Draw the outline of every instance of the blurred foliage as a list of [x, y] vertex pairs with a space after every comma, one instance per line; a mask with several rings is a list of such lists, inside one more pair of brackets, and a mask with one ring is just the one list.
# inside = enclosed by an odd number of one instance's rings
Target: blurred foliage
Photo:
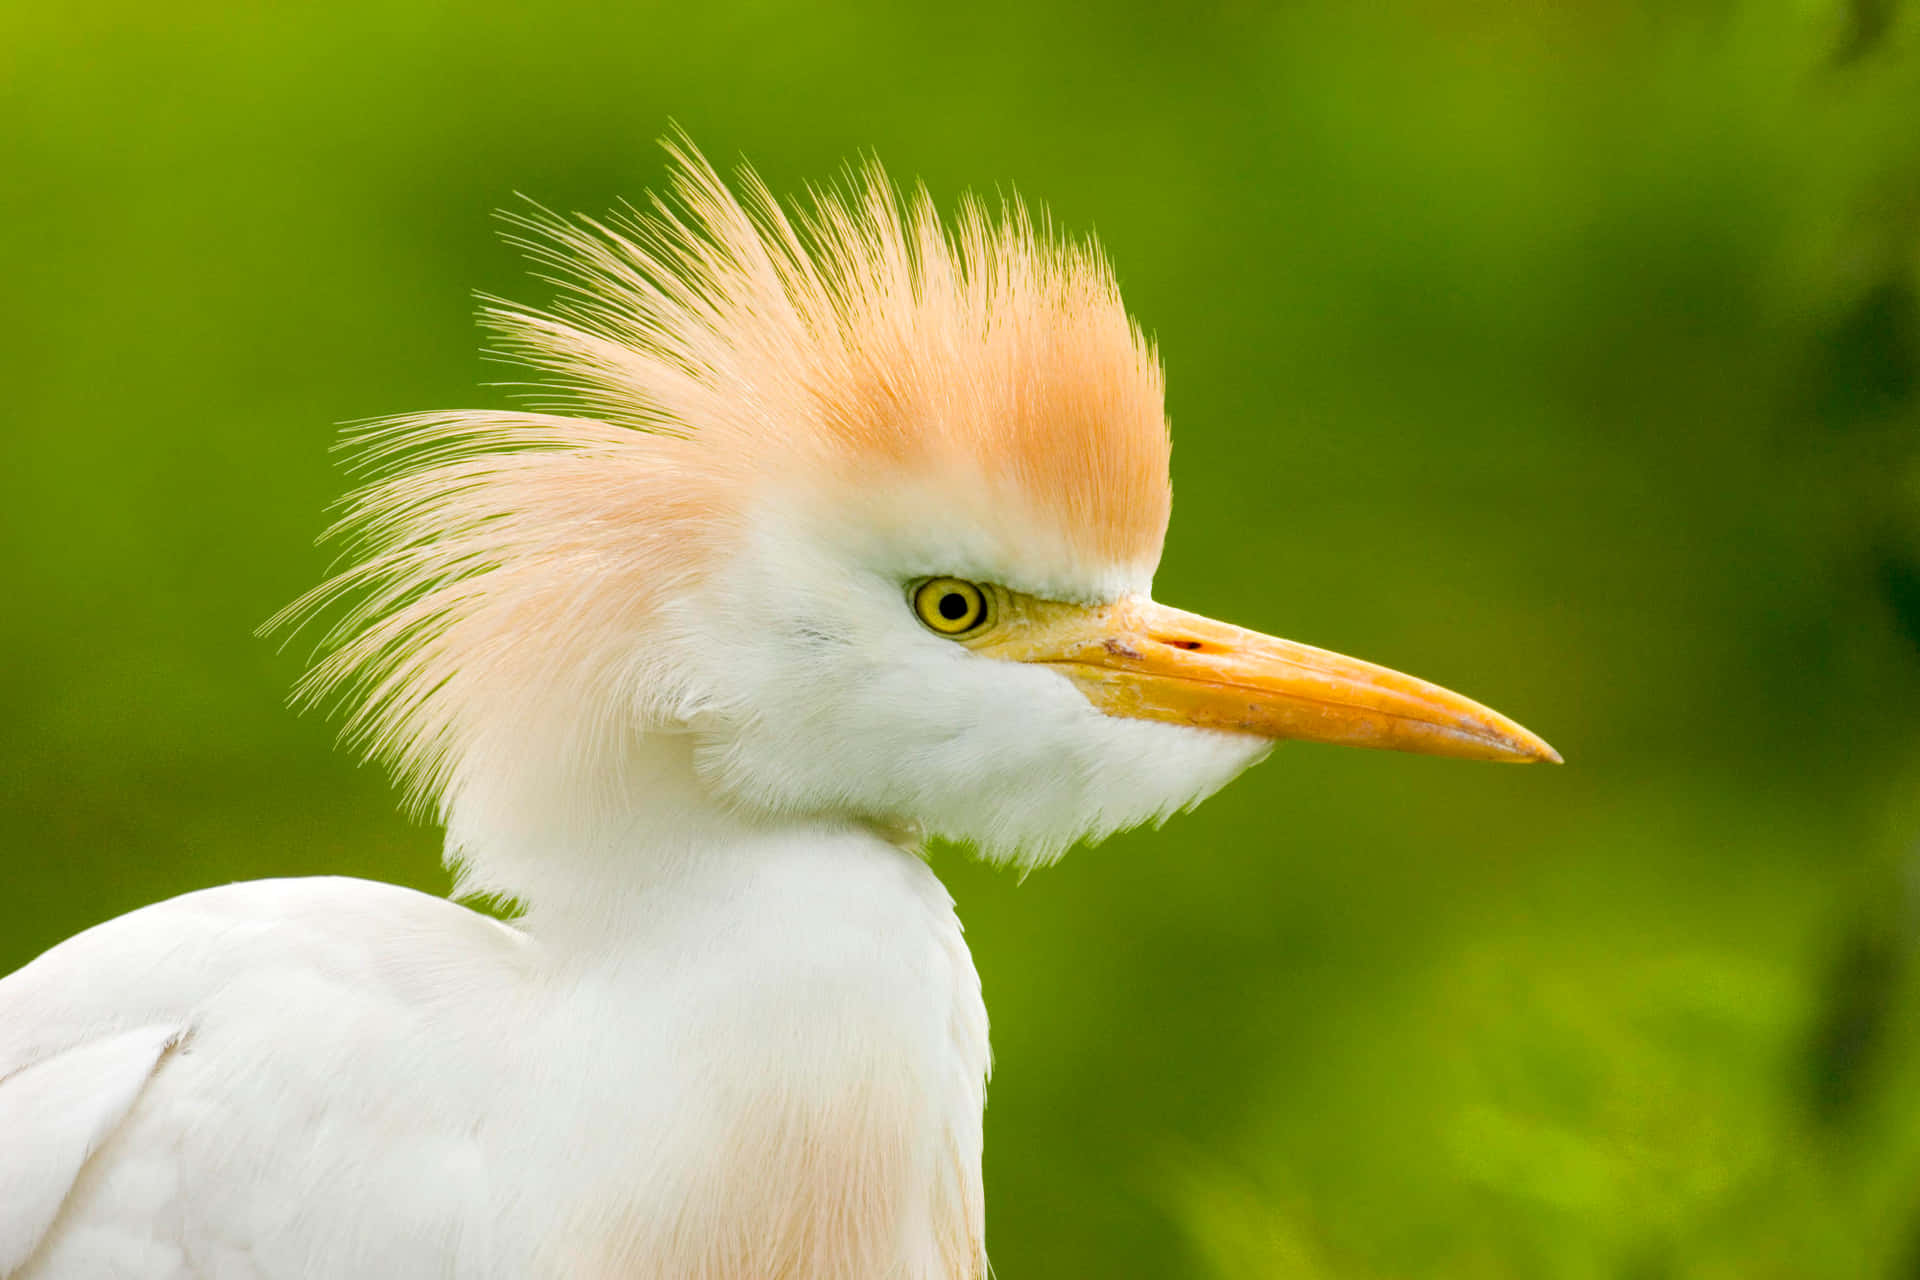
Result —
[[6, 400], [0, 527], [12, 584], [0, 638], [0, 970], [87, 924], [156, 897], [243, 876], [344, 871], [439, 887], [434, 833], [404, 823], [379, 779], [331, 751], [328, 726], [279, 707], [303, 657], [253, 640], [252, 628], [324, 570], [311, 540], [343, 482], [326, 453], [335, 421], [502, 398], [469, 327], [470, 289], [539, 297], [486, 216], [520, 189], [556, 207], [602, 210], [661, 176], [651, 140], [676, 119], [717, 159], [744, 154], [789, 192], [868, 149], [942, 198], [1011, 184], [1104, 240], [1169, 365], [1179, 506], [1158, 589], [1162, 598], [1407, 668], [1484, 697], [1554, 740], [1570, 764], [1526, 771], [1296, 747], [1166, 831], [1128, 836], [1021, 883], [943, 851], [996, 1016], [987, 1172], [999, 1276], [1624, 1277], [1912, 1276], [1920, 1267], [1920, 741], [1920, 22], [1895, 0], [1339, 4], [791, 6], [341, 0], [330, 6], [80, 3], [0, 7], [0, 229], [9, 247], [0, 341]]

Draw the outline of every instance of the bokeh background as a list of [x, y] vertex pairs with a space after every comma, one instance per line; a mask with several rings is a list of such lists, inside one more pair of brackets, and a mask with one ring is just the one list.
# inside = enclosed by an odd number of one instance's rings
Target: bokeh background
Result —
[[1412, 670], [1486, 699], [1554, 740], [1567, 767], [1516, 769], [1292, 747], [1192, 816], [1085, 851], [1023, 883], [942, 849], [994, 1011], [997, 1064], [988, 1117], [990, 1240], [1000, 1277], [1912, 1277], [1920, 1268], [1920, 21], [1894, 0], [1285, 3], [840, 5], [340, 0], [324, 5], [78, 0], [0, 8], [0, 951], [1, 971], [83, 926], [161, 896], [251, 875], [348, 872], [441, 889], [436, 833], [401, 818], [383, 778], [332, 749], [332, 726], [281, 705], [306, 655], [253, 638], [253, 627], [324, 573], [313, 539], [346, 481], [329, 451], [337, 422], [405, 410], [509, 402], [472, 329], [473, 289], [542, 301], [489, 214], [523, 191], [556, 208], [601, 211], [658, 183], [671, 121], [722, 163], [743, 155], [788, 193], [869, 151], [943, 200], [1013, 187], [1103, 240], [1169, 367], [1178, 504], [1157, 593], [1166, 600]]

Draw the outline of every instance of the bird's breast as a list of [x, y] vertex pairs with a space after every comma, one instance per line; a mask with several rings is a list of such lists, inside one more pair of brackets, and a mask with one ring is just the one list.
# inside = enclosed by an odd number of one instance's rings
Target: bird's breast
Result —
[[574, 1164], [585, 1174], [555, 1230], [553, 1274], [682, 1277], [972, 1277], [983, 1266], [979, 1140], [988, 1044], [979, 984], [947, 895], [922, 862], [876, 841], [850, 847], [793, 851], [651, 936], [658, 955], [581, 984], [552, 1040], [583, 1064], [573, 1123], [594, 1152]]

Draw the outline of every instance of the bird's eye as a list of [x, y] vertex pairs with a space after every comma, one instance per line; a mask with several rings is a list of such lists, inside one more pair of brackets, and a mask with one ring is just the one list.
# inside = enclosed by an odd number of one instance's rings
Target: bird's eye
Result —
[[956, 637], [981, 629], [989, 621], [990, 605], [988, 593], [975, 583], [953, 578], [932, 578], [917, 584], [912, 590], [911, 601], [917, 616], [925, 626], [943, 636]]

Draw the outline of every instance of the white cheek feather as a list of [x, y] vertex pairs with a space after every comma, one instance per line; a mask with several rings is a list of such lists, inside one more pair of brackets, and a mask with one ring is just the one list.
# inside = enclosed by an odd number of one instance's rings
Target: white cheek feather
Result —
[[700, 769], [717, 791], [744, 808], [791, 813], [856, 813], [975, 845], [985, 857], [1029, 865], [1048, 863], [1074, 843], [1166, 817], [1205, 798], [1269, 751], [1268, 741], [1246, 735], [1110, 717], [1096, 710], [1068, 678], [1056, 671], [982, 656], [920, 627], [910, 611], [903, 582], [889, 574], [845, 568], [843, 560], [811, 549], [783, 529], [754, 538], [712, 586], [713, 598], [685, 616], [700, 619], [679, 637], [709, 692], [694, 726], [701, 734]]

